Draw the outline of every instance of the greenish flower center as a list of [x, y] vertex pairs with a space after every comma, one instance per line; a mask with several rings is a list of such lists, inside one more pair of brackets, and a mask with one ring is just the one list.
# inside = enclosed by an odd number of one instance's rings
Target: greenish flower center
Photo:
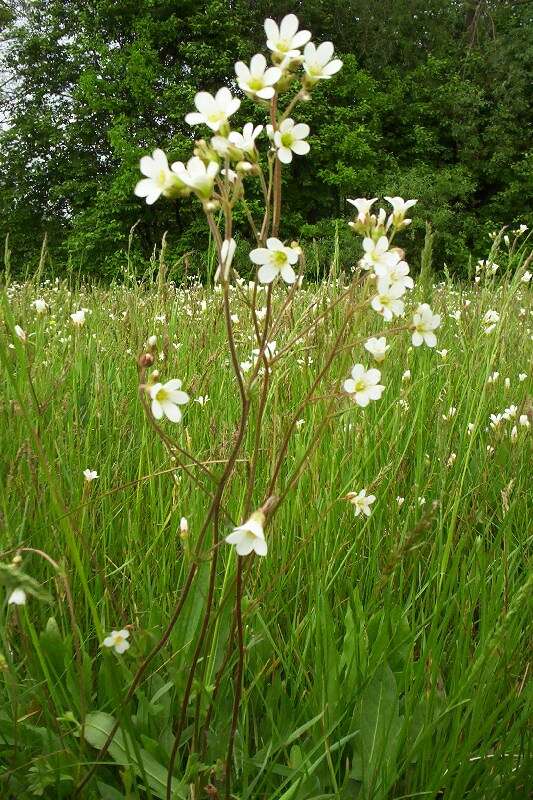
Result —
[[249, 88], [255, 91], [257, 91], [263, 88], [264, 87], [264, 83], [262, 78], [258, 77], [251, 77], [248, 83]]
[[283, 267], [287, 262], [287, 255], [282, 251], [277, 251], [274, 255], [273, 260], [274, 264], [278, 267]]
[[290, 148], [293, 143], [293, 136], [292, 132], [289, 131], [287, 132], [282, 133], [281, 138], [282, 145], [285, 147]]

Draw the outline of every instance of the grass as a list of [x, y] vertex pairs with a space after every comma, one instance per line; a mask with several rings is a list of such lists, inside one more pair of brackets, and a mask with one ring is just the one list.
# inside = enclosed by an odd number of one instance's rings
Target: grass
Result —
[[[532, 423], [531, 290], [515, 278], [469, 286], [427, 283], [424, 297], [443, 318], [437, 351], [411, 347], [407, 330], [388, 340], [392, 347], [381, 366], [384, 398], [361, 410], [339, 391], [353, 363], [372, 364], [361, 342], [386, 328], [375, 314], [355, 314], [331, 370], [299, 416], [275, 491], [282, 494], [321, 422], [322, 438], [267, 529], [268, 557], [246, 560], [243, 604], [244, 682], [235, 743], [232, 793], [241, 800], [433, 798], [525, 798], [531, 765], [528, 629], [531, 625], [531, 429], [517, 423], [522, 414]], [[205, 288], [82, 287], [28, 282], [9, 286], [0, 341], [4, 379], [1, 388], [0, 578], [8, 590], [23, 584], [29, 593], [26, 606], [1, 605], [0, 797], [69, 798], [88, 770], [118, 713], [121, 729], [81, 796], [88, 798], [164, 798], [174, 733], [205, 606], [213, 551], [203, 546], [191, 593], [167, 643], [151, 663], [130, 703], [123, 702], [137, 666], [162, 635], [184, 584], [213, 489], [211, 479], [189, 460], [185, 469], [154, 432], [139, 400], [137, 359], [150, 335], [157, 335], [156, 364], [163, 380], [179, 377], [192, 398], [209, 395], [206, 404], [189, 403], [181, 426], [163, 422], [162, 429], [217, 476], [224, 467], [241, 416], [237, 384], [230, 367], [219, 293]], [[171, 790], [174, 798], [224, 797], [224, 764], [232, 714], [237, 648], [231, 648], [236, 560], [233, 549], [223, 542], [217, 549], [213, 613], [192, 687]], [[341, 323], [340, 306], [273, 366], [263, 424], [255, 431], [260, 390], [252, 390], [252, 422], [222, 506], [221, 536], [232, 530], [229, 518], [242, 522], [255, 437], [259, 445], [252, 508], [263, 502], [287, 425], [309, 388]], [[341, 293], [340, 283], [333, 281], [301, 289], [275, 338], [280, 350], [316, 311]], [[255, 347], [249, 313], [239, 293], [232, 296], [238, 357], [245, 362]], [[99, 646], [109, 631], [128, 625], [131, 648], [120, 657]], [[343, 496], [364, 487], [377, 496], [370, 518], [358, 516]], [[224, 667], [205, 742], [201, 730], [221, 663]], [[515, 404], [517, 416], [491, 429], [489, 417]], [[489, 308], [501, 314], [495, 330], [485, 335], [481, 318]], [[91, 310], [83, 327], [75, 330], [68, 315], [83, 306]], [[30, 304], [41, 295], [50, 311], [39, 317]], [[85, 468], [97, 470], [99, 478], [88, 484], [82, 474]], [[25, 344], [12, 334], [15, 322], [27, 332]], [[189, 534], [180, 535], [180, 517], [188, 518]], [[284, 289], [274, 291], [275, 309], [283, 303]]]

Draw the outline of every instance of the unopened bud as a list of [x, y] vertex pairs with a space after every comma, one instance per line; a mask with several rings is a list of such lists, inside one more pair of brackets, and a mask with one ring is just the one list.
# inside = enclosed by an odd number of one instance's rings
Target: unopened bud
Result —
[[139, 367], [144, 368], [151, 367], [154, 362], [154, 356], [150, 353], [142, 353], [138, 359], [138, 363]]
[[188, 535], [189, 525], [188, 527], [188, 522], [187, 518], [183, 517], [181, 517], [180, 522], [180, 535], [182, 539], [186, 538]]

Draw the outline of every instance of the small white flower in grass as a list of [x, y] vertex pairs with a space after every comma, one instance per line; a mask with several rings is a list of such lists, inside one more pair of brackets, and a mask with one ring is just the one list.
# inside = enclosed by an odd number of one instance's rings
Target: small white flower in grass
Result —
[[386, 353], [390, 348], [390, 345], [386, 345], [386, 338], [384, 337], [377, 338], [373, 337], [368, 340], [364, 345], [365, 349], [371, 354], [378, 363], [384, 360]]
[[260, 266], [258, 273], [258, 278], [261, 283], [270, 284], [279, 274], [286, 283], [291, 284], [295, 282], [296, 278], [296, 274], [292, 266], [298, 261], [299, 254], [295, 248], [287, 247], [277, 238], [272, 237], [268, 239], [266, 248], [256, 248], [250, 252], [250, 258], [253, 263]]
[[[277, 349], [277, 343], [274, 339], [274, 341], [269, 342], [265, 345], [264, 352], [265, 356], [269, 362], [274, 357]], [[256, 360], [258, 358], [261, 351], [258, 347], [252, 350], [252, 354]]]
[[505, 389], [509, 389], [511, 385], [511, 383], [510, 378], [506, 377], [504, 380], [504, 385]]
[[298, 18], [293, 14], [288, 14], [281, 21], [279, 25], [272, 19], [269, 18], [264, 21], [264, 28], [267, 39], [267, 46], [278, 60], [282, 60], [300, 57], [300, 49], [311, 39], [311, 31], [303, 30], [298, 31], [299, 25]]
[[510, 438], [512, 442], [515, 442], [518, 438], [518, 429], [516, 425], [514, 425], [510, 432]]
[[305, 423], [305, 419], [301, 418], [296, 421], [295, 426], [297, 430], [300, 430]]
[[18, 587], [13, 590], [10, 595], [8, 599], [8, 605], [25, 605], [27, 598], [26, 592], [22, 588]]
[[304, 155], [308, 153], [310, 149], [309, 143], [305, 140], [310, 133], [310, 129], [308, 125], [304, 123], [295, 123], [291, 117], [283, 120], [278, 130], [275, 131], [274, 138], [274, 144], [277, 149], [277, 156], [280, 161], [285, 164], [291, 163], [294, 154], [299, 155]]
[[505, 409], [502, 416], [507, 420], [514, 419], [516, 416], [518, 410], [516, 405], [512, 404], [512, 405]]
[[44, 314], [47, 310], [48, 306], [45, 300], [40, 297], [32, 302], [32, 306], [38, 314]]
[[488, 384], [492, 384], [496, 382], [498, 380], [500, 372], [495, 371], [488, 377], [487, 382]]
[[371, 307], [376, 311], [381, 314], [386, 321], [390, 321], [396, 316], [400, 316], [404, 313], [405, 307], [403, 302], [400, 298], [405, 293], [404, 289], [397, 285], [392, 287], [381, 283], [378, 286], [378, 294], [373, 297], [371, 301]]
[[200, 396], [194, 399], [194, 402], [198, 404], [202, 407], [206, 405], [209, 400], [209, 395], [204, 395], [206, 396]]
[[80, 309], [70, 315], [71, 320], [76, 327], [81, 327], [85, 324], [86, 318], [86, 313], [85, 309]]
[[366, 407], [371, 400], [379, 400], [385, 388], [383, 385], [379, 384], [381, 377], [381, 372], [376, 369], [365, 370], [363, 364], [356, 364], [352, 369], [350, 378], [344, 381], [343, 386], [344, 391], [348, 394], [355, 403], [361, 407]]
[[376, 498], [373, 494], [367, 495], [366, 493], [366, 489], [362, 489], [359, 493], [349, 492], [345, 497], [354, 505], [355, 511], [355, 516], [359, 516], [361, 514], [366, 515], [368, 518], [371, 514], [372, 509], [370, 508], [371, 504], [375, 502]]
[[282, 71], [277, 67], [267, 67], [267, 61], [263, 54], [254, 54], [251, 60], [249, 68], [243, 61], [235, 62], [235, 72], [237, 76], [237, 82], [240, 88], [250, 97], [257, 97], [264, 100], [269, 100], [274, 96], [275, 92], [274, 86], [281, 77]]
[[15, 333], [18, 339], [22, 341], [22, 342], [26, 342], [27, 340], [27, 335], [25, 331], [18, 325], [15, 325], [14, 328]]
[[219, 169], [219, 165], [215, 161], [210, 161], [207, 166], [199, 157], [195, 156], [188, 160], [186, 167], [181, 161], [173, 163], [171, 168], [182, 182], [196, 193], [203, 199], [208, 199], [211, 195], [213, 191], [214, 181]]
[[242, 133], [237, 131], [231, 131], [228, 137], [231, 144], [249, 155], [255, 154], [256, 147], [255, 140], [261, 133], [263, 129], [262, 124], [254, 127], [253, 123], [246, 123], [243, 128]]
[[179, 423], [182, 418], [182, 413], [179, 406], [189, 402], [189, 395], [181, 390], [182, 381], [178, 379], [173, 379], [164, 384], [156, 383], [150, 388], [149, 393], [152, 401], [151, 408], [154, 418], [158, 420], [165, 416], [171, 421]]
[[526, 428], [529, 428], [530, 426], [529, 418], [527, 414], [521, 414], [519, 418], [519, 425]]
[[85, 469], [83, 472], [84, 477], [86, 482], [91, 482], [99, 478], [97, 471], [89, 469]]
[[490, 424], [491, 428], [496, 429], [499, 427], [504, 420], [504, 418], [502, 414], [490, 414]]
[[441, 318], [439, 314], [434, 314], [427, 302], [419, 305], [413, 317], [413, 327], [412, 342], [413, 346], [418, 347], [424, 343], [429, 347], [436, 347], [437, 341], [434, 330], [438, 328], [440, 324]]
[[338, 59], [333, 59], [334, 47], [330, 41], [322, 42], [317, 48], [313, 42], [308, 42], [305, 46], [303, 53], [304, 58], [303, 63], [303, 67], [306, 73], [308, 84], [313, 84], [320, 80], [329, 79], [342, 68], [343, 62]]
[[245, 361], [240, 363], [240, 369], [243, 374], [247, 373], [251, 368], [253, 366], [251, 361]]
[[264, 529], [265, 515], [260, 511], [255, 511], [244, 524], [235, 528], [232, 533], [225, 537], [225, 541], [229, 544], [234, 545], [236, 551], [239, 556], [246, 556], [253, 552], [260, 556], [265, 556], [268, 549], [264, 534]]
[[396, 499], [399, 509], [403, 504], [405, 500], [405, 498], [401, 496], [397, 496]]
[[520, 382], [522, 382], [526, 380], [527, 378], [527, 373], [520, 373], [518, 376], [519, 383]]
[[179, 181], [169, 168], [167, 157], [165, 153], [160, 149], [154, 149], [152, 156], [143, 156], [140, 160], [140, 170], [142, 174], [147, 176], [136, 183], [134, 194], [141, 198], [145, 198], [147, 204], [152, 205], [162, 195], [171, 197], [175, 190], [181, 188]]
[[386, 271], [388, 266], [397, 262], [397, 254], [389, 250], [389, 241], [386, 236], [382, 236], [376, 241], [369, 237], [363, 238], [363, 246], [364, 254], [359, 263], [363, 269], [375, 269], [380, 266], [384, 267]]
[[357, 220], [358, 222], [363, 223], [367, 222], [371, 207], [377, 198], [368, 199], [366, 198], [361, 198], [351, 199], [347, 198], [347, 202], [351, 204], [356, 207], [358, 213]]
[[472, 434], [475, 429], [475, 424], [471, 422], [470, 421], [467, 425], [467, 432], [470, 436]]
[[123, 629], [119, 631], [112, 630], [110, 635], [103, 640], [103, 647], [114, 649], [117, 654], [122, 654], [131, 647], [128, 641], [129, 635], [129, 630]]
[[485, 334], [490, 334], [495, 328], [500, 319], [499, 313], [494, 310], [488, 310], [485, 314], [483, 318], [483, 322], [485, 326], [484, 330]]
[[186, 538], [189, 530], [188, 521], [186, 517], [182, 516], [180, 520], [180, 537], [182, 538]]
[[530, 271], [526, 271], [521, 278], [521, 282], [527, 284], [531, 281], [532, 277], [532, 273]]
[[240, 106], [240, 100], [232, 96], [230, 90], [226, 87], [221, 87], [214, 96], [207, 92], [203, 91], [196, 94], [194, 102], [198, 112], [192, 112], [186, 115], [185, 121], [192, 126], [200, 124], [205, 124], [212, 130], [216, 132], [222, 127], [226, 125], [230, 116], [236, 112]]
[[418, 201], [415, 199], [406, 201], [399, 197], [391, 197], [385, 196], [384, 199], [392, 205], [393, 209], [390, 219], [393, 224], [397, 226], [406, 226], [410, 224], [412, 220], [410, 219], [405, 219], [405, 215], [408, 209], [414, 206]]

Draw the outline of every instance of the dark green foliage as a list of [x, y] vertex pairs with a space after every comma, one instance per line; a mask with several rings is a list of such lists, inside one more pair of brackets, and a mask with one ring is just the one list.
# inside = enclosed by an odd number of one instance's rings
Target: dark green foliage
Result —
[[[187, 252], [198, 269], [208, 242], [204, 220], [194, 200], [173, 204], [161, 201], [152, 210], [133, 195], [139, 156], [161, 145], [173, 160], [189, 158], [194, 133], [183, 121], [198, 88], [213, 90], [233, 80], [233, 63], [264, 49], [263, 18], [295, 11], [317, 41], [332, 39], [345, 64], [340, 74], [315, 90], [312, 102], [297, 109], [296, 117], [311, 124], [311, 156], [296, 160], [286, 175], [282, 236], [307, 240], [332, 238], [335, 220], [347, 216], [346, 197], [392, 194], [419, 198], [410, 235], [421, 249], [427, 219], [433, 224], [435, 264], [464, 272], [468, 251], [485, 252], [488, 232], [500, 226], [533, 221], [526, 201], [533, 189], [530, 76], [533, 57], [533, 20], [530, 4], [508, 0], [372, 0], [268, 0], [12, 0], [0, 13], [0, 28], [3, 38], [0, 98], [6, 123], [0, 134], [0, 236], [9, 232], [15, 273], [37, 261], [43, 235], [47, 232], [52, 263], [57, 272], [69, 263], [73, 269], [108, 278], [119, 277], [125, 266], [129, 231], [138, 220], [129, 261], [140, 269], [168, 229], [168, 256], [174, 264]], [[260, 119], [260, 111], [245, 99], [238, 121]], [[341, 264], [353, 263], [353, 248], [341, 249]]]

